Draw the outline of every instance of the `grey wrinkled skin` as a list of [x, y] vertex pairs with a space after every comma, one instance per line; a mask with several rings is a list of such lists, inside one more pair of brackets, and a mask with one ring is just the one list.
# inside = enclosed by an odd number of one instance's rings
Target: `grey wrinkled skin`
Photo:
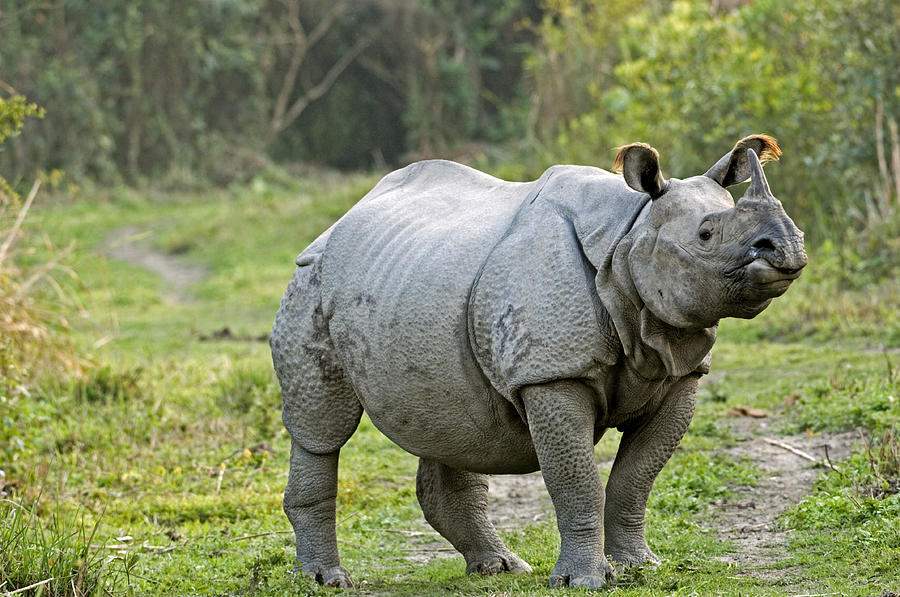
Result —
[[[725, 316], [752, 318], [789, 287], [807, 262], [802, 235], [770, 192], [758, 156], [775, 160], [781, 152], [773, 138], [757, 135], [743, 139], [703, 175], [680, 180], [661, 177], [657, 152], [643, 143], [622, 147], [616, 160], [622, 176], [591, 167], [553, 166], [533, 183], [507, 183], [453, 162], [421, 161], [386, 176], [357, 205], [301, 253], [271, 333], [272, 354], [283, 395], [283, 421], [292, 438], [291, 468], [283, 505], [296, 533], [297, 560], [303, 571], [327, 586], [352, 587], [352, 579], [339, 562], [335, 529], [338, 454], [365, 412], [379, 429], [402, 448], [420, 457], [416, 491], [427, 521], [465, 556], [467, 573], [530, 572], [530, 567], [505, 546], [486, 516], [487, 475], [542, 470], [557, 516], [562, 545], [550, 585], [601, 588], [614, 577], [614, 566], [660, 562], [644, 538], [644, 510], [654, 479], [672, 454], [691, 420], [700, 375], [707, 374], [718, 321]], [[605, 489], [598, 474], [592, 449], [607, 428], [619, 428], [624, 434]], [[726, 187], [751, 178], [751, 186], [736, 204]]]

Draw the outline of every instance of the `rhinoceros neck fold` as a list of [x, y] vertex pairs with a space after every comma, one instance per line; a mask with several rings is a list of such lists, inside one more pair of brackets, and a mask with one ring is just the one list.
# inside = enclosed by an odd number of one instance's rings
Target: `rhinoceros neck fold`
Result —
[[716, 338], [717, 325], [693, 330], [674, 327], [661, 320], [644, 304], [631, 278], [630, 269], [627, 262], [631, 246], [631, 236], [627, 235], [612, 249], [612, 254], [597, 271], [596, 288], [601, 301], [614, 325], [626, 359], [630, 361], [635, 371], [647, 379], [659, 379], [667, 377], [680, 377], [693, 373], [709, 373], [710, 352]]
[[[709, 369], [709, 353], [716, 336], [716, 327], [693, 330], [675, 328], [655, 316], [645, 305], [633, 283], [627, 259], [634, 231], [648, 218], [652, 203], [648, 195], [628, 189], [620, 177], [592, 174], [585, 170], [575, 168], [557, 180], [554, 192], [544, 194], [562, 216], [571, 222], [584, 255], [596, 270], [595, 287], [600, 300], [598, 308], [605, 310], [613, 324], [624, 354], [638, 374], [648, 379], [679, 377], [695, 372], [706, 373]], [[598, 321], [605, 321], [603, 314], [598, 314]]]

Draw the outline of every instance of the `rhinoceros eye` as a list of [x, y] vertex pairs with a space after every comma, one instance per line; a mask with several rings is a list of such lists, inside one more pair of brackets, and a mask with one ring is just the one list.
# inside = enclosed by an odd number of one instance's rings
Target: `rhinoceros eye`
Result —
[[711, 239], [712, 237], [712, 232], [708, 229], [703, 228], [705, 229], [701, 229], [699, 233], [699, 237], [701, 241], [707, 241]]

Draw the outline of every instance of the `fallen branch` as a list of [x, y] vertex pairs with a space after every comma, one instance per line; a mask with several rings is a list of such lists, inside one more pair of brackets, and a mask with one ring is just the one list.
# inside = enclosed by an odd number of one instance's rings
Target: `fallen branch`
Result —
[[276, 531], [263, 532], [252, 534], [243, 535], [232, 539], [232, 541], [238, 541], [250, 539], [259, 537], [275, 535], [282, 534], [291, 534], [295, 532], [292, 530], [280, 530]]
[[114, 544], [108, 545], [95, 545], [91, 544], [90, 549], [104, 549], [118, 552], [122, 552], [141, 550], [158, 553], [166, 553], [182, 546], [180, 545], [161, 546], [145, 544], [139, 545]]
[[5, 596], [12, 595], [24, 592], [41, 586], [50, 583], [55, 579], [52, 577], [49, 578], [39, 582], [11, 591], [5, 592], [3, 595]]
[[818, 464], [822, 464], [830, 468], [836, 472], [840, 472], [838, 468], [830, 462], [828, 458], [820, 460], [800, 449], [781, 441], [770, 438], [761, 438], [763, 442], [779, 447], [809, 461]]
[[771, 445], [777, 446], [805, 459], [815, 463], [819, 462], [817, 459], [806, 452], [801, 450], [781, 441], [769, 438], [762, 438], [762, 441]]

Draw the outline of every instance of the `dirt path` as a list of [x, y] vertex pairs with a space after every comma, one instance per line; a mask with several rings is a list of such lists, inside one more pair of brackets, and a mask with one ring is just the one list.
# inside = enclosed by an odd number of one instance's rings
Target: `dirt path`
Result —
[[719, 531], [721, 539], [733, 542], [736, 547], [735, 551], [719, 559], [734, 564], [736, 574], [760, 578], [777, 578], [786, 583], [790, 582], [791, 573], [789, 569], [769, 569], [765, 567], [789, 556], [786, 546], [790, 531], [778, 529], [774, 522], [782, 513], [808, 495], [816, 479], [823, 471], [823, 465], [811, 462], [786, 448], [768, 443], [766, 439], [775, 440], [812, 456], [822, 463], [827, 456], [835, 464], [847, 457], [859, 439], [855, 432], [813, 435], [801, 434], [789, 436], [777, 436], [769, 432], [770, 420], [734, 419], [732, 432], [738, 439], [738, 444], [725, 452], [735, 458], [748, 458], [764, 474], [755, 487], [740, 487], [736, 489], [736, 496], [715, 505], [712, 525]]
[[175, 303], [188, 302], [191, 297], [188, 290], [190, 286], [203, 280], [209, 273], [205, 268], [187, 263], [176, 257], [154, 249], [142, 241], [151, 234], [152, 230], [145, 230], [135, 227], [126, 227], [115, 230], [102, 246], [101, 252], [110, 258], [138, 265], [161, 277], [166, 287], [163, 291], [162, 297], [164, 301]]
[[[734, 574], [760, 578], [777, 579], [788, 587], [791, 583], [791, 569], [768, 569], [769, 565], [787, 557], [788, 531], [778, 529], [775, 522], [781, 514], [808, 494], [823, 467], [785, 448], [768, 443], [767, 439], [780, 442], [822, 461], [828, 445], [828, 456], [835, 465], [849, 454], [859, 437], [853, 432], [832, 434], [779, 436], [772, 431], [775, 419], [742, 418], [728, 419], [737, 444], [724, 452], [737, 459], [746, 458], [762, 472], [762, 477], [755, 487], [738, 487], [731, 499], [714, 504], [706, 524], [718, 532], [720, 540], [732, 542], [736, 550], [720, 559], [734, 565]], [[491, 477], [488, 508], [491, 521], [500, 531], [510, 531], [553, 516], [552, 504], [539, 472], [527, 475], [505, 475]], [[445, 542], [423, 522], [423, 537], [412, 559], [422, 561], [455, 555]], [[598, 466], [608, 469], [612, 462], [603, 462]]]

